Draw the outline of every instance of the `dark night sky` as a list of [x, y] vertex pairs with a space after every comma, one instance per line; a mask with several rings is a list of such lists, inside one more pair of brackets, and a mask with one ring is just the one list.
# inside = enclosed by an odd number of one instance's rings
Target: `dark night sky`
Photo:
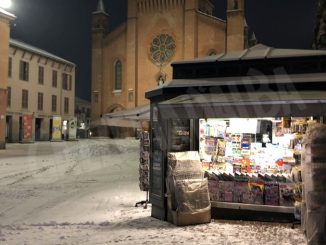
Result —
[[[96, 8], [97, 0], [13, 0], [13, 6], [9, 11], [15, 14], [17, 18], [12, 29], [12, 37], [45, 50], [73, 62], [77, 64], [76, 77], [76, 96], [89, 100], [91, 88], [90, 84], [91, 76], [91, 36], [90, 29], [91, 14]], [[271, 46], [281, 48], [300, 48], [309, 49], [312, 42], [316, 8], [316, 0], [247, 0], [245, 5], [247, 22], [252, 31], [254, 31], [259, 42]], [[126, 19], [127, 11], [127, 0], [104, 0], [107, 11], [110, 15], [110, 29], [114, 28]], [[225, 19], [226, 0], [214, 0], [215, 4], [215, 13], [217, 17]]]

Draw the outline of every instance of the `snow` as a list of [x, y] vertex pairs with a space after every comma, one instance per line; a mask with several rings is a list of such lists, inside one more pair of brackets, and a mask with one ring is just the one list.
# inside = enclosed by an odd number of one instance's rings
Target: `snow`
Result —
[[59, 245], [70, 244], [221, 244], [291, 244], [302, 245], [306, 243], [300, 228], [291, 229], [291, 224], [214, 220], [210, 224], [182, 227], [177, 227], [171, 224], [150, 217], [150, 204], [147, 210], [142, 207], [135, 207], [135, 203], [145, 199], [145, 193], [140, 191], [138, 185], [138, 175], [139, 141], [130, 138], [121, 140], [105, 139], [93, 139], [68, 142], [40, 142], [33, 144], [7, 144], [7, 149], [0, 152], [0, 244], [55, 244]]

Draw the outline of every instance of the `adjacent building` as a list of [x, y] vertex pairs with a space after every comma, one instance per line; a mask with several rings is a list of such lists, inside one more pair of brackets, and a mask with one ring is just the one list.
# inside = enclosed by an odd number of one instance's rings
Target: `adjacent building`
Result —
[[8, 71], [6, 75], [8, 74], [7, 97], [6, 136], [7, 142], [23, 142], [44, 141], [52, 139], [53, 123], [55, 118], [55, 124], [59, 123], [57, 130], [59, 137], [66, 134], [66, 130], [69, 120], [74, 120], [75, 104], [75, 64], [43, 50], [32, 46], [17, 40], [10, 39], [9, 58], [6, 56]]
[[209, 56], [226, 52], [243, 50], [248, 45], [247, 28], [244, 13], [244, 0], [228, 0], [227, 13], [227, 20], [223, 20], [213, 16], [213, 3], [209, 0], [128, 0], [128, 13], [126, 21], [108, 34], [109, 16], [104, 7], [103, 1], [99, 0], [97, 10], [93, 12], [92, 25], [92, 94], [91, 98], [92, 108], [92, 120], [96, 121], [104, 114], [136, 107], [150, 102], [144, 96], [145, 92], [154, 88], [168, 80], [172, 80], [172, 69], [170, 65], [173, 61]]
[[0, 149], [5, 149], [5, 141], [6, 133], [5, 135], [6, 121], [6, 103], [7, 97], [8, 75], [7, 77], [8, 71], [8, 62], [9, 48], [10, 26], [10, 22], [14, 20], [15, 16], [8, 12], [0, 8]]

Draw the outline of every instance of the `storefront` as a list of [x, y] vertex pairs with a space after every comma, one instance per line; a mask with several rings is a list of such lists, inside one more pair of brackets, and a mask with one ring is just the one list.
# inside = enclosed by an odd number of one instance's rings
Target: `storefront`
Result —
[[300, 199], [300, 174], [294, 174], [300, 172], [301, 142], [308, 124], [318, 122], [323, 123], [326, 112], [326, 51], [284, 50], [270, 48], [262, 45], [258, 45], [250, 49], [237, 53], [225, 54], [192, 61], [186, 61], [173, 64], [174, 79], [168, 84], [146, 93], [146, 97], [151, 100], [151, 125], [150, 200], [152, 204], [152, 216], [167, 221], [166, 175], [167, 167], [167, 156], [168, 152], [198, 151], [202, 162], [202, 166], [209, 180], [209, 190], [213, 215], [216, 208], [224, 211], [215, 213], [238, 217], [248, 214], [271, 214], [275, 217], [279, 214], [293, 216], [295, 211], [294, 203]]

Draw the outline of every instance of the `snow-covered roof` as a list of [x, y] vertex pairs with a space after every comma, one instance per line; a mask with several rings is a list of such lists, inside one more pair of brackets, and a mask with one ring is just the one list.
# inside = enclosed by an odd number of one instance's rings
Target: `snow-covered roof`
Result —
[[294, 49], [281, 49], [270, 47], [262, 44], [258, 44], [250, 48], [242, 51], [222, 53], [214, 56], [211, 56], [189, 60], [177, 61], [173, 62], [173, 65], [177, 64], [198, 63], [216, 62], [233, 61], [260, 59], [262, 60], [265, 59], [286, 58], [301, 57], [322, 56], [326, 55], [326, 50], [316, 50]]
[[12, 14], [1, 8], [0, 9], [0, 15], [1, 17], [5, 17], [9, 19], [10, 20], [12, 20], [16, 19], [16, 16]]
[[46, 51], [41, 49], [25, 43], [14, 39], [10, 39], [10, 46], [19, 48], [33, 53], [36, 54], [52, 59], [58, 62], [64, 63], [72, 66], [76, 66], [75, 63], [71, 62], [60, 57], [50, 53]]

